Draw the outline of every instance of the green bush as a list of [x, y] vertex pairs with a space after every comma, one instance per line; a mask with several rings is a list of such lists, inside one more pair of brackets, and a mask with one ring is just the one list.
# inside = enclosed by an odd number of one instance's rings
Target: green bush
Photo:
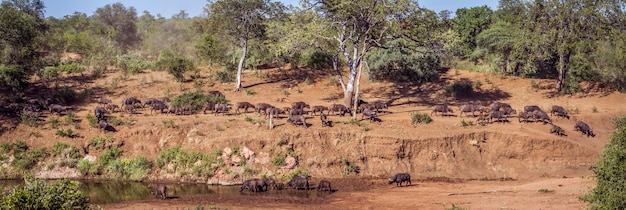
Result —
[[328, 55], [322, 52], [318, 51], [313, 51], [311, 52], [306, 52], [305, 54], [301, 55], [301, 58], [300, 63], [305, 65], [307, 67], [313, 69], [324, 69], [331, 68], [332, 66], [332, 61], [330, 60]]
[[165, 169], [166, 166], [172, 164], [174, 172], [178, 172], [181, 174], [187, 174], [190, 170], [193, 175], [201, 177], [208, 177], [212, 176], [215, 170], [219, 167], [224, 165], [218, 157], [222, 154], [218, 151], [210, 155], [198, 152], [187, 153], [180, 148], [181, 147], [176, 146], [168, 149], [160, 153], [157, 157], [155, 163], [157, 168]]
[[66, 129], [68, 130], [60, 129], [58, 129], [55, 134], [62, 137], [75, 138], [80, 137], [80, 135], [79, 133], [75, 133], [71, 128]]
[[215, 74], [216, 78], [222, 83], [227, 83], [234, 82], [236, 78], [236, 70], [237, 66], [233, 63], [228, 62], [220, 71], [216, 71]]
[[98, 159], [101, 165], [104, 166], [108, 165], [111, 162], [117, 159], [121, 156], [122, 152], [122, 151], [117, 148], [113, 148], [106, 150]]
[[286, 159], [288, 155], [287, 153], [279, 152], [272, 160], [272, 164], [278, 168], [279, 168], [285, 164], [285, 159]]
[[370, 81], [387, 81], [399, 83], [411, 83], [417, 85], [437, 80], [439, 75], [437, 70], [440, 66], [439, 60], [431, 50], [423, 48], [407, 47], [408, 41], [403, 39], [399, 39], [389, 44], [400, 46], [387, 49], [376, 50], [367, 55], [367, 59], [369, 68], [363, 68], [369, 76]]
[[52, 116], [50, 116], [47, 121], [48, 125], [49, 123], [50, 128], [57, 129], [59, 127], [60, 123], [60, 122], [59, 118]]
[[106, 145], [112, 143], [114, 139], [110, 136], [107, 135], [106, 137], [101, 137], [99, 136], [91, 138], [88, 142], [88, 146], [91, 147], [95, 148], [96, 150], [100, 150], [104, 149]]
[[66, 74], [75, 73], [82, 73], [86, 68], [82, 65], [78, 63], [72, 62], [65, 64], [61, 64], [56, 67], [60, 72], [65, 72]]
[[165, 70], [173, 76], [179, 82], [184, 82], [184, 74], [189, 71], [198, 72], [198, 70], [191, 59], [186, 58], [176, 55], [170, 50], [165, 50], [159, 55], [159, 60], [155, 63], [155, 67], [160, 70]]
[[53, 152], [54, 156], [60, 156], [64, 149], [69, 148], [69, 145], [65, 144], [66, 143], [56, 142], [53, 146]]
[[142, 73], [143, 71], [144, 70], [152, 68], [152, 64], [144, 59], [140, 54], [131, 52], [123, 55], [118, 55], [116, 58], [116, 63], [119, 68], [121, 68], [124, 74], [133, 74]]
[[95, 128], [99, 128], [98, 120], [94, 115], [88, 114], [86, 117], [87, 120], [90, 127]]
[[428, 124], [428, 123], [432, 122], [432, 118], [427, 114], [421, 113], [414, 113], [411, 118], [412, 125], [414, 126], [420, 123]]
[[26, 181], [24, 186], [13, 190], [0, 201], [0, 208], [5, 209], [89, 209], [88, 202], [88, 198], [83, 195], [79, 188], [79, 183], [75, 181], [61, 180], [51, 184], [47, 184], [42, 180], [35, 179], [29, 176], [23, 179]]
[[626, 209], [626, 181], [626, 161], [623, 160], [626, 158], [626, 116], [621, 117], [613, 120], [616, 130], [611, 136], [609, 140], [609, 144], [605, 146], [600, 160], [595, 164], [595, 168], [592, 170], [596, 177], [597, 184], [595, 188], [588, 192], [585, 196], [581, 197], [582, 200], [589, 203], [591, 209]]
[[474, 91], [473, 90], [473, 86], [471, 81], [469, 80], [463, 80], [459, 81], [455, 81], [452, 83], [444, 87], [445, 95], [447, 96], [451, 96], [456, 98], [461, 97], [466, 97], [471, 96]]
[[126, 179], [134, 181], [141, 181], [150, 171], [152, 167], [152, 163], [143, 157], [137, 157], [134, 159], [122, 158], [110, 161], [107, 165], [104, 166], [108, 175], [118, 179]]
[[98, 173], [98, 164], [90, 161], [86, 159], [83, 159], [79, 161], [77, 165], [77, 170], [84, 175], [97, 175]]

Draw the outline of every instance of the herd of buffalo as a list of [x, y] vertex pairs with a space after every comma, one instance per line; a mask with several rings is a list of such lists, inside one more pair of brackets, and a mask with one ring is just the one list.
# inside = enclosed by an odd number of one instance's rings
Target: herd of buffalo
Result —
[[[483, 122], [492, 123], [494, 120], [498, 122], [509, 122], [507, 118], [517, 113], [519, 122], [541, 122], [552, 125], [552, 126], [549, 132], [560, 136], [566, 135], [564, 129], [553, 123], [551, 116], [555, 116], [568, 119], [571, 119], [566, 109], [557, 105], [552, 105], [550, 112], [550, 116], [538, 106], [532, 105], [525, 106], [519, 114], [510, 104], [499, 102], [494, 102], [485, 107], [472, 104], [461, 105], [459, 108], [459, 118], [464, 114], [467, 116], [471, 112], [473, 117], [477, 117], [479, 122]], [[579, 131], [588, 137], [596, 137], [589, 125], [583, 121], [577, 120], [574, 127], [574, 131]], [[435, 105], [432, 109], [431, 116], [434, 114], [441, 113], [441, 116], [452, 116], [447, 113], [454, 113], [453, 109], [446, 105]], [[476, 114], [478, 112], [478, 117]]]
[[[127, 113], [134, 114], [139, 109], [149, 109], [151, 114], [155, 112], [160, 114], [187, 115], [195, 113], [201, 110], [205, 114], [210, 111], [216, 116], [229, 114], [234, 108], [234, 114], [246, 113], [250, 110], [254, 110], [254, 112], [267, 118], [287, 118], [287, 122], [291, 123], [296, 126], [301, 126], [308, 127], [307, 120], [312, 115], [318, 115], [323, 127], [332, 127], [333, 123], [328, 118], [329, 115], [335, 115], [344, 116], [347, 114], [353, 115], [351, 108], [340, 104], [332, 104], [328, 106], [324, 106], [318, 105], [312, 106], [304, 102], [293, 102], [290, 107], [277, 108], [276, 106], [266, 103], [259, 103], [253, 104], [249, 102], [238, 102], [234, 105], [230, 104], [209, 102], [200, 107], [191, 105], [181, 106], [167, 105], [171, 101], [168, 97], [152, 98], [145, 98], [141, 100], [131, 97], [122, 99], [121, 106], [113, 104], [112, 100], [104, 98], [99, 98], [97, 102], [100, 104], [94, 109], [94, 115], [98, 118], [100, 127], [106, 131], [110, 126], [107, 122], [107, 118], [104, 114], [120, 111]], [[377, 115], [383, 109], [388, 109], [388, 104], [381, 101], [376, 101], [369, 103], [362, 101], [356, 113], [362, 114], [361, 120], [366, 118], [372, 121], [380, 120]], [[206, 96], [213, 97], [221, 97], [225, 98], [224, 94], [218, 91], [209, 91]]]
[[[157, 112], [162, 114], [187, 115], [195, 113], [201, 110], [205, 114], [210, 111], [215, 115], [228, 115], [234, 108], [234, 114], [246, 113], [251, 109], [256, 113], [265, 117], [278, 118], [287, 118], [286, 121], [296, 126], [309, 127], [307, 121], [313, 116], [318, 115], [323, 127], [332, 127], [333, 123], [327, 116], [334, 115], [345, 116], [345, 114], [353, 115], [353, 110], [341, 104], [332, 104], [327, 106], [319, 105], [310, 105], [304, 102], [293, 102], [290, 107], [277, 107], [268, 103], [262, 103], [238, 102], [234, 104], [208, 102], [202, 106], [179, 106], [167, 105], [171, 100], [167, 97], [138, 99], [133, 97], [125, 98], [121, 101], [121, 105], [114, 104], [112, 100], [100, 96], [96, 101], [100, 104], [94, 108], [94, 114], [98, 121], [98, 125], [105, 131], [115, 130], [107, 121], [106, 114], [120, 111], [133, 114], [139, 109], [149, 109], [151, 114]], [[541, 122], [552, 125], [549, 132], [561, 136], [566, 135], [564, 129], [553, 123], [551, 116], [555, 116], [570, 119], [566, 109], [557, 105], [552, 106], [549, 115], [537, 105], [528, 105], [519, 113], [508, 104], [500, 102], [494, 102], [487, 106], [483, 106], [472, 104], [459, 105], [459, 117], [471, 114], [476, 117], [478, 122], [492, 123], [493, 121], [500, 122], [509, 122], [508, 118], [516, 114], [519, 122]], [[59, 114], [67, 112], [68, 108], [52, 100], [31, 100], [21, 103], [16, 103], [0, 106], [0, 114], [11, 115], [18, 115], [38, 118], [43, 110]], [[380, 101], [368, 102], [359, 99], [358, 108], [354, 111], [361, 116], [361, 120], [366, 119], [373, 121], [380, 122], [379, 113], [390, 106], [387, 102]], [[579, 120], [575, 122], [574, 130], [590, 137], [596, 137], [589, 124]], [[431, 115], [452, 116], [448, 113], [454, 113], [453, 109], [447, 105], [433, 105]], [[218, 91], [212, 90], [206, 94], [210, 97], [221, 97], [226, 98], [224, 94]]]

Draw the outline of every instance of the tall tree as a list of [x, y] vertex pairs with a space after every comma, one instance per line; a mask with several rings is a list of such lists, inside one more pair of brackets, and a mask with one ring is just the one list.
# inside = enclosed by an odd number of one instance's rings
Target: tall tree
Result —
[[242, 86], [241, 76], [248, 51], [249, 40], [253, 39], [263, 39], [265, 31], [265, 21], [271, 18], [282, 11], [283, 7], [281, 3], [273, 3], [268, 0], [220, 0], [214, 1], [210, 0], [205, 9], [208, 19], [208, 24], [213, 33], [221, 33], [230, 39], [229, 41], [241, 48], [241, 56], [238, 64], [236, 82], [234, 91], [242, 91]]
[[41, 67], [40, 57], [38, 51], [40, 48], [40, 39], [47, 29], [47, 25], [44, 20], [43, 13], [44, 6], [42, 1], [36, 0], [30, 1], [18, 0], [11, 1], [3, 1], [0, 7], [0, 86], [10, 87], [14, 91], [20, 91], [27, 86], [29, 77]]
[[473, 52], [476, 47], [476, 36], [480, 33], [488, 28], [492, 21], [492, 16], [493, 12], [487, 5], [479, 7], [465, 8], [457, 9], [456, 16], [453, 21], [453, 27], [455, 31], [459, 34], [462, 40], [462, 44], [460, 49], [460, 53], [462, 56], [466, 56]]
[[511, 51], [513, 50], [515, 39], [514, 33], [511, 33], [515, 30], [510, 23], [502, 21], [498, 21], [493, 26], [479, 34], [476, 39], [478, 46], [485, 48], [494, 53], [500, 54], [502, 57], [502, 72], [505, 76], [507, 73], [507, 68], [509, 63]]
[[113, 38], [123, 53], [127, 51], [141, 42], [141, 38], [137, 30], [137, 13], [134, 7], [126, 7], [121, 3], [116, 3], [112, 4], [109, 4], [97, 9], [95, 14], [99, 20], [112, 29], [115, 33]]
[[396, 34], [397, 24], [399, 21], [405, 19], [409, 14], [415, 10], [417, 6], [414, 1], [404, 0], [364, 0], [360, 1], [338, 0], [329, 1], [325, 0], [304, 1], [307, 8], [312, 8], [321, 14], [328, 26], [327, 31], [316, 33], [326, 39], [332, 40], [335, 44], [329, 46], [336, 46], [337, 54], [342, 54], [350, 70], [346, 84], [344, 88], [344, 103], [349, 106], [357, 103], [352, 103], [355, 95], [355, 81], [357, 81], [361, 71], [360, 67], [364, 58], [373, 48], [384, 47], [387, 42], [397, 38]]

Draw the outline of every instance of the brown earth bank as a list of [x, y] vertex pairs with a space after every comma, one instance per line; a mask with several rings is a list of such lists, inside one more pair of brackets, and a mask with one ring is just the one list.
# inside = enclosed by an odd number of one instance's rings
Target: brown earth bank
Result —
[[[626, 113], [624, 94], [600, 89], [587, 90], [583, 93], [563, 96], [554, 95], [549, 89], [555, 81], [535, 79], [537, 89], [532, 87], [530, 79], [492, 75], [451, 69], [442, 73], [440, 81], [420, 86], [361, 81], [361, 96], [365, 101], [383, 100], [391, 106], [379, 115], [381, 122], [362, 121], [350, 122], [350, 116], [328, 116], [334, 123], [333, 127], [322, 127], [318, 115], [307, 119], [308, 128], [291, 126], [284, 118], [274, 120], [275, 128], [270, 130], [266, 119], [251, 112], [238, 115], [216, 116], [212, 114], [174, 115], [150, 114], [149, 110], [139, 110], [137, 114], [112, 113], [117, 117], [134, 121], [133, 125], [116, 127], [117, 132], [108, 133], [121, 148], [124, 157], [143, 156], [153, 161], [159, 153], [174, 146], [179, 146], [185, 151], [213, 152], [219, 150], [224, 154], [236, 147], [242, 150], [240, 157], [222, 157], [232, 171], [217, 170], [212, 178], [206, 179], [154, 169], [145, 180], [150, 181], [173, 181], [233, 184], [251, 176], [232, 176], [232, 172], [242, 174], [245, 165], [252, 166], [256, 174], [280, 175], [289, 173], [295, 168], [306, 170], [314, 178], [329, 178], [348, 177], [372, 179], [374, 184], [366, 190], [345, 190], [339, 187], [337, 192], [321, 200], [304, 201], [307, 208], [409, 208], [442, 209], [444, 204], [467, 204], [472, 207], [484, 208], [509, 208], [505, 204], [518, 203], [512, 207], [525, 209], [525, 203], [536, 204], [543, 208], [566, 209], [583, 206], [575, 199], [591, 185], [586, 181], [581, 181], [581, 177], [591, 175], [589, 168], [595, 163], [614, 128], [610, 119]], [[212, 84], [210, 77], [202, 76], [196, 86], [190, 82], [179, 85], [164, 72], [152, 72], [128, 76], [124, 81], [118, 71], [108, 71], [103, 78], [84, 80], [75, 75], [67, 77], [63, 84], [78, 91], [89, 89], [95, 97], [106, 97], [118, 104], [126, 97], [152, 97], [175, 96], [183, 92], [217, 90], [223, 92], [231, 103], [246, 101], [253, 103], [265, 102], [280, 107], [289, 107], [291, 102], [303, 101], [312, 105], [328, 105], [342, 102], [343, 91], [328, 72], [302, 69], [267, 69], [243, 74], [245, 92], [231, 92], [233, 84]], [[459, 116], [457, 105], [472, 103], [486, 105], [493, 101], [509, 102], [518, 112], [526, 105], [537, 105], [548, 111], [552, 105], [560, 105], [571, 111], [572, 119], [554, 118], [554, 124], [566, 129], [566, 137], [549, 134], [550, 126], [539, 123], [518, 123], [516, 117], [507, 123], [494, 123], [483, 126], [477, 124], [476, 118]], [[98, 105], [94, 101], [70, 107], [80, 119], [78, 131], [82, 137], [74, 139], [65, 138], [55, 135], [55, 130], [46, 125], [41, 129], [15, 123], [15, 119], [3, 115], [0, 142], [24, 141], [32, 148], [44, 147], [51, 148], [56, 141], [82, 148], [92, 137], [105, 135], [99, 130], [90, 127], [84, 118]], [[298, 201], [272, 201], [253, 203], [241, 203], [245, 197], [220, 198], [188, 196], [166, 201], [150, 200], [112, 204], [110, 208], [153, 208], [208, 204], [227, 207], [298, 208]], [[454, 106], [454, 113], [449, 117], [433, 116], [433, 123], [411, 125], [411, 115], [416, 112], [430, 114], [432, 105], [445, 103]], [[469, 80], [475, 83], [476, 94], [458, 99], [444, 96], [443, 87], [451, 81]], [[47, 167], [41, 162], [33, 174], [41, 178], [84, 177], [75, 170], [62, 167]], [[409, 172], [416, 181], [415, 186], [404, 188], [390, 188], [383, 180], [399, 172]], [[573, 130], [576, 120], [582, 120], [592, 127], [597, 136], [591, 139]], [[297, 157], [278, 169], [271, 161], [279, 153], [290, 153]], [[46, 89], [39, 85], [31, 92], [40, 94]], [[551, 192], [537, 193], [542, 184]], [[457, 180], [452, 183], [428, 180]], [[89, 154], [97, 157], [101, 152], [95, 151]], [[533, 198], [545, 200], [532, 203]], [[2, 168], [11, 169], [5, 162]]]

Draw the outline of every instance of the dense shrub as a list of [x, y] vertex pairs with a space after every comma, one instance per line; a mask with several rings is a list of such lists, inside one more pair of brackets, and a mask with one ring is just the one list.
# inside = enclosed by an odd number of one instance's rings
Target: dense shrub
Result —
[[435, 81], [438, 77], [438, 73], [437, 69], [441, 66], [438, 59], [432, 52], [422, 48], [415, 50], [405, 47], [395, 47], [387, 49], [378, 49], [367, 55], [367, 65], [365, 69], [369, 75], [369, 79], [373, 81], [386, 81], [402, 83], [422, 84], [428, 82]]
[[57, 71], [63, 72], [67, 74], [76, 73], [82, 73], [85, 69], [85, 67], [79, 63], [71, 62], [66, 64], [61, 64], [56, 67], [57, 69]]
[[445, 95], [455, 97], [455, 98], [462, 97], [466, 97], [471, 96], [474, 91], [473, 90], [473, 85], [471, 81], [467, 80], [461, 80], [459, 81], [455, 81], [452, 83], [444, 87]]
[[323, 69], [332, 68], [332, 62], [329, 58], [328, 55], [322, 52], [318, 51], [309, 51], [311, 52], [306, 52], [300, 56], [300, 63], [305, 65], [307, 67], [313, 69]]
[[145, 70], [151, 68], [152, 68], [152, 64], [144, 59], [140, 54], [131, 52], [126, 54], [116, 56], [116, 62], [117, 66], [121, 69], [124, 74], [133, 74], [142, 73], [144, 69]]
[[101, 165], [105, 166], [109, 164], [111, 162], [117, 159], [121, 156], [122, 152], [122, 151], [117, 148], [113, 148], [106, 150], [98, 159]]
[[184, 82], [184, 74], [190, 71], [198, 73], [198, 70], [191, 59], [189, 59], [176, 55], [170, 50], [164, 50], [159, 57], [159, 60], [155, 64], [155, 68], [159, 70], [165, 70], [173, 76], [179, 82]]
[[614, 120], [614, 125], [616, 126], [616, 130], [609, 139], [609, 144], [605, 147], [600, 160], [595, 164], [595, 168], [592, 170], [596, 177], [597, 186], [580, 199], [591, 204], [590, 205], [591, 209], [626, 209], [626, 161], [624, 161], [626, 158], [626, 116], [623, 116]]
[[223, 162], [219, 157], [221, 153], [217, 152], [209, 155], [204, 153], [196, 152], [188, 153], [182, 150], [180, 147], [176, 146], [168, 149], [160, 153], [157, 157], [155, 163], [158, 168], [165, 169], [170, 169], [167, 165], [171, 165], [173, 171], [167, 171], [170, 172], [177, 172], [180, 174], [186, 174], [190, 172], [195, 176], [204, 177], [211, 177], [217, 168], [223, 166]]
[[152, 168], [152, 163], [143, 157], [137, 157], [133, 159], [122, 158], [110, 161], [107, 165], [103, 165], [108, 175], [118, 179], [126, 179], [135, 181], [139, 181], [143, 179]]
[[234, 82], [236, 78], [236, 69], [237, 67], [235, 63], [229, 62], [225, 64], [220, 71], [216, 71], [215, 74], [215, 75], [217, 78], [221, 83], [225, 83]]
[[5, 209], [89, 209], [88, 202], [88, 198], [83, 195], [79, 188], [79, 183], [75, 181], [63, 180], [56, 181], [55, 183], [47, 184], [42, 180], [35, 179], [29, 176], [25, 178], [25, 186], [13, 190], [0, 201], [0, 208]]
[[428, 123], [432, 122], [432, 118], [427, 114], [421, 113], [414, 113], [411, 118], [412, 125], [414, 125], [414, 126], [420, 123], [428, 124]]

